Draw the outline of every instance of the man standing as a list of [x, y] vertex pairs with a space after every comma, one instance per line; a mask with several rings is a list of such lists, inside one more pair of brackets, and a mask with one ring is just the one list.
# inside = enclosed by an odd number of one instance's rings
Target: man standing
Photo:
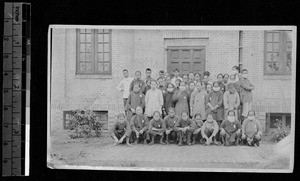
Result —
[[252, 110], [252, 103], [253, 99], [252, 94], [252, 90], [254, 90], [254, 85], [252, 85], [248, 79], [248, 71], [247, 69], [243, 69], [242, 72], [242, 77], [240, 81], [240, 87], [241, 91], [240, 95], [242, 104], [242, 121], [247, 117], [249, 110]]
[[133, 88], [135, 84], [139, 84], [141, 89], [141, 91], [144, 95], [145, 91], [146, 84], [141, 78], [141, 73], [140, 71], [136, 71], [135, 74], [135, 79], [131, 82], [130, 87], [129, 91], [130, 90], [131, 93], [133, 90]]
[[127, 112], [126, 105], [128, 97], [129, 97], [130, 91], [129, 92], [131, 82], [134, 80], [133, 78], [129, 77], [129, 74], [127, 69], [124, 69], [123, 72], [124, 79], [119, 83], [117, 87], [118, 91], [123, 92], [123, 102], [126, 115], [127, 117]]
[[183, 80], [179, 75], [179, 69], [176, 68], [173, 73], [174, 73], [174, 77], [171, 79], [171, 83], [175, 86], [176, 86], [176, 81], [178, 78], [181, 82]]
[[148, 81], [150, 81], [155, 80], [151, 77], [152, 71], [150, 68], [147, 68], [145, 72], [146, 74], [145, 82]]

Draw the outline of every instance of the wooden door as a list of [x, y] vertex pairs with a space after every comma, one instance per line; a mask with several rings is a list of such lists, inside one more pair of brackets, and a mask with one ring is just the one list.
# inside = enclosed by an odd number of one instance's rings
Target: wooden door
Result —
[[185, 47], [168, 47], [167, 50], [168, 57], [167, 64], [167, 69], [169, 74], [172, 74], [177, 67], [180, 71], [180, 75], [187, 74], [191, 72], [196, 73], [200, 73], [202, 76], [205, 69], [205, 54], [206, 54], [204, 46], [198, 47], [194, 47], [189, 46]]

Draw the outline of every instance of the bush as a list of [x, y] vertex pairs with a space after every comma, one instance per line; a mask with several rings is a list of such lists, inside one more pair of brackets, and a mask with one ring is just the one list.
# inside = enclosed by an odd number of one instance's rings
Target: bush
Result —
[[290, 130], [289, 127], [287, 127], [283, 125], [283, 121], [279, 119], [276, 119], [274, 124], [277, 128], [274, 134], [273, 140], [275, 143], [278, 142], [290, 134]]
[[102, 129], [102, 128], [105, 123], [102, 123], [98, 117], [96, 117], [95, 113], [91, 110], [74, 110], [72, 116], [67, 122], [68, 126], [73, 132], [68, 136], [73, 139], [76, 138], [80, 138], [84, 137], [85, 138], [94, 137], [98, 137], [101, 135]]

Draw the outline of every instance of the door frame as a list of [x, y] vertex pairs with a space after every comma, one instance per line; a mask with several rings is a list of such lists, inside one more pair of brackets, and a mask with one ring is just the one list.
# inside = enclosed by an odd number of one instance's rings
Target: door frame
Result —
[[[171, 64], [169, 60], [170, 60], [170, 50], [204, 50], [204, 60], [203, 64], [204, 66], [204, 70], [205, 72], [206, 64], [206, 46], [202, 45], [200, 46], [167, 46], [166, 50], [167, 52], [167, 73], [168, 71], [170, 75], [174, 73], [170, 71]], [[180, 74], [181, 76], [181, 73]]]

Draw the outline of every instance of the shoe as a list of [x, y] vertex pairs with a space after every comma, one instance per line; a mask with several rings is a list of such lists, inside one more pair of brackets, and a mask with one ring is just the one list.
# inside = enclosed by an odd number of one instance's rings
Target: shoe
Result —
[[165, 144], [161, 139], [160, 144], [166, 145]]
[[144, 145], [148, 144], [147, 143], [147, 140], [144, 140]]
[[191, 146], [193, 144], [189, 143], [188, 142], [188, 146]]
[[180, 142], [177, 144], [180, 146], [182, 146], [182, 143]]
[[130, 146], [134, 146], [132, 144], [128, 143], [126, 143], [126, 145], [132, 147]]
[[154, 144], [154, 141], [151, 141], [149, 144], [149, 146]]

